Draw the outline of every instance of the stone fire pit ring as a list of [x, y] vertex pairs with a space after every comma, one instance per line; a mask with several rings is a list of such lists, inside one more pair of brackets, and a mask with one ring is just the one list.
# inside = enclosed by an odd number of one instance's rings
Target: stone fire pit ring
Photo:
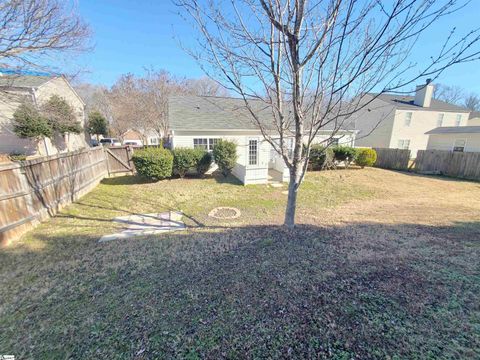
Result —
[[235, 219], [241, 216], [241, 213], [239, 209], [232, 207], [216, 207], [209, 212], [208, 216], [211, 217], [218, 219], [225, 220]]

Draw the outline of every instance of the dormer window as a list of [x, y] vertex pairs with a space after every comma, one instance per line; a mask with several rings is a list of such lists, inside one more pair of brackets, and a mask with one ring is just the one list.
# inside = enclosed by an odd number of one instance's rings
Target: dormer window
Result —
[[460, 126], [461, 124], [462, 119], [462, 115], [461, 114], [457, 114], [456, 117], [455, 126]]
[[444, 115], [443, 113], [439, 113], [437, 119], [437, 127], [442, 127], [443, 125]]
[[405, 115], [405, 120], [404, 125], [408, 127], [411, 125], [412, 116], [412, 112], [406, 112]]

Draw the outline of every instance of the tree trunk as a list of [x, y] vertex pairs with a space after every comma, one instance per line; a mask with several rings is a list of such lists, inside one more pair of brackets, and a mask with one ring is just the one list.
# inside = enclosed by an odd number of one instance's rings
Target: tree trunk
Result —
[[288, 196], [286, 208], [285, 213], [284, 225], [290, 229], [294, 228], [295, 224], [296, 205], [297, 199], [297, 193], [300, 185], [301, 173], [301, 168], [296, 167], [292, 170], [290, 170], [290, 180], [288, 188]]

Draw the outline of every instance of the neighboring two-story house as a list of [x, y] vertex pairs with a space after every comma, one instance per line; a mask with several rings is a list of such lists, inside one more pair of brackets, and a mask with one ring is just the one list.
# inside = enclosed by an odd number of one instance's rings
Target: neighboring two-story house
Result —
[[53, 95], [57, 95], [66, 100], [73, 108], [77, 119], [83, 129], [85, 125], [85, 104], [66, 79], [62, 76], [13, 75], [0, 73], [0, 154], [9, 154], [16, 153], [30, 155], [51, 155], [59, 152], [76, 150], [81, 148], [88, 147], [87, 139], [84, 133], [76, 134], [67, 134], [64, 136], [58, 135], [51, 139], [45, 139], [41, 141], [20, 138], [13, 132], [13, 115], [15, 111], [22, 102], [29, 102], [37, 106], [41, 106], [45, 102]]
[[416, 157], [417, 150], [426, 150], [429, 136], [427, 132], [437, 127], [458, 126], [467, 126], [470, 110], [462, 107], [437, 100], [432, 98], [434, 87], [429, 81], [424, 85], [417, 86], [415, 96], [409, 96], [389, 94], [367, 94], [364, 101], [375, 99], [356, 115], [356, 128], [358, 132], [356, 140], [356, 146], [410, 149], [412, 158]]

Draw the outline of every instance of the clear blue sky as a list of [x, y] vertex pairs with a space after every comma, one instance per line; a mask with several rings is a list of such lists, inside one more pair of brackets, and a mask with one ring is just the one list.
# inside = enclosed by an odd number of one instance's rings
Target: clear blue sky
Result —
[[[111, 85], [121, 74], [129, 72], [140, 75], [145, 67], [153, 66], [158, 69], [165, 69], [178, 76], [199, 77], [203, 75], [197, 64], [179, 47], [174, 35], [186, 42], [193, 41], [192, 30], [177, 14], [178, 8], [169, 0], [79, 0], [79, 8], [82, 15], [92, 28], [95, 47], [93, 51], [82, 55], [77, 59], [79, 64], [90, 72], [83, 76], [84, 80], [93, 83]], [[465, 8], [438, 23], [423, 37], [423, 41], [414, 61], [421, 61], [431, 55], [455, 25], [459, 31], [466, 31], [480, 25], [479, 17], [480, 11], [480, 0], [475, 0]], [[450, 85], [458, 85], [480, 94], [480, 61], [469, 64], [462, 64], [447, 71], [438, 81]]]

